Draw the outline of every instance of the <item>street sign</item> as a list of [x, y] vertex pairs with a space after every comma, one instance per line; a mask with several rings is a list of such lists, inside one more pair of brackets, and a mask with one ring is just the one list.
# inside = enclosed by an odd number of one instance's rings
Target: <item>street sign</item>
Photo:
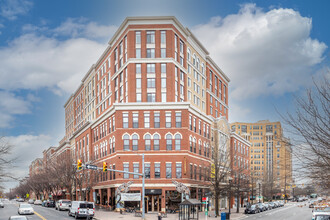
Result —
[[86, 168], [88, 169], [97, 170], [97, 166], [95, 165], [86, 164]]

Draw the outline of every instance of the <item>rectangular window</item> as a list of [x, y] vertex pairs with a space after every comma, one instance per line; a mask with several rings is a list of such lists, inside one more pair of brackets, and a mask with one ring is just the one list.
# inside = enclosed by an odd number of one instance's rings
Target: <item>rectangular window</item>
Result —
[[136, 58], [141, 58], [141, 49], [140, 48], [136, 48]]
[[182, 122], [181, 116], [181, 112], [177, 112], [175, 113], [176, 117], [176, 128], [181, 128], [182, 125], [181, 120]]
[[166, 178], [170, 179], [171, 177], [172, 179], [172, 166], [171, 165], [173, 164], [169, 163], [166, 163]]
[[161, 48], [161, 58], [166, 58], [166, 48]]
[[147, 44], [154, 44], [155, 42], [155, 31], [147, 31]]
[[136, 89], [141, 89], [141, 78], [136, 78]]
[[141, 44], [141, 32], [139, 31], [137, 31], [135, 32], [136, 36], [136, 44]]
[[165, 113], [166, 119], [166, 126], [164, 127], [168, 128], [171, 128], [171, 112], [167, 112]]
[[180, 53], [181, 53], [185, 52], [183, 51], [184, 49], [184, 45], [183, 41], [180, 40]]
[[156, 163], [154, 164], [155, 166], [155, 178], [160, 178], [160, 163]]
[[195, 164], [194, 169], [194, 179], [197, 180], [197, 166]]
[[160, 128], [160, 113], [158, 112], [154, 112], [154, 128]]
[[145, 177], [146, 179], [150, 179], [150, 163], [145, 163]]
[[128, 128], [128, 113], [123, 113], [123, 128]]
[[182, 178], [182, 163], [176, 163], [176, 178]]
[[142, 97], [141, 93], [137, 93], [136, 96], [136, 102], [141, 102], [142, 101]]
[[166, 102], [167, 100], [166, 101], [167, 95], [166, 97], [166, 92], [162, 92], [164, 93], [161, 93], [161, 98], [162, 98], [161, 102]]
[[147, 93], [147, 102], [155, 102], [155, 93]]
[[[123, 171], [129, 172], [129, 163], [124, 163], [123, 166]], [[128, 179], [129, 178], [129, 174], [128, 173], [124, 173], [123, 177], [124, 179]]]
[[161, 44], [166, 44], [166, 31], [161, 31]]
[[133, 128], [138, 128], [139, 127], [138, 120], [138, 113], [133, 113]]
[[156, 79], [154, 78], [148, 78], [147, 81], [147, 88], [155, 88], [156, 86], [155, 87], [156, 81]]
[[[138, 173], [139, 173], [139, 163], [133, 163], [133, 172]], [[133, 178], [135, 179], [139, 179], [139, 175], [134, 175]]]
[[146, 128], [150, 128], [150, 113], [144, 113], [144, 127]]
[[136, 64], [136, 74], [140, 74], [141, 72], [141, 64]]
[[147, 64], [147, 73], [155, 73], [155, 64]]
[[190, 179], [193, 179], [193, 166], [194, 165], [190, 164]]
[[166, 64], [162, 63], [161, 66], [161, 73], [166, 73]]
[[161, 78], [161, 88], [166, 88], [166, 78]]
[[155, 49], [151, 48], [147, 49], [147, 58], [155, 58]]

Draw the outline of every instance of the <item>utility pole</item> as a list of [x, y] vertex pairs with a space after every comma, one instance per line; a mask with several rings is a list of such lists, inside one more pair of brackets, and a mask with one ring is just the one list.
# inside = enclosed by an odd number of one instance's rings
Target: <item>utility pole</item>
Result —
[[145, 195], [145, 172], [144, 168], [145, 170], [144, 165], [144, 154], [142, 154], [142, 219], [144, 220], [145, 218], [145, 203], [144, 199]]

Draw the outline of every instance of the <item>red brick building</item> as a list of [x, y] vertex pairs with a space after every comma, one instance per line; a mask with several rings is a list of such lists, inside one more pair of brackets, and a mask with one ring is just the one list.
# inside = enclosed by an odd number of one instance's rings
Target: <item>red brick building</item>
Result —
[[[125, 20], [109, 42], [107, 47], [96, 63], [88, 70], [76, 92], [70, 97], [65, 105], [65, 117], [66, 135], [62, 145], [71, 148], [74, 159], [82, 159], [83, 163], [94, 164], [101, 167], [103, 162], [107, 162], [108, 166], [115, 169], [142, 173], [141, 153], [145, 153], [146, 193], [146, 211], [162, 211], [180, 202], [180, 196], [176, 191], [172, 179], [184, 183], [191, 189], [191, 197], [199, 199], [209, 190], [209, 180], [210, 176], [212, 127], [215, 119], [224, 116], [228, 121], [228, 87], [229, 79], [210, 57], [208, 52], [192, 33], [174, 17], [132, 17]], [[131, 192], [141, 192], [142, 179], [138, 176], [111, 172], [97, 174], [95, 171], [83, 171], [93, 173], [93, 186], [90, 190], [86, 185], [82, 190], [88, 192], [87, 200], [92, 200], [101, 205], [115, 205], [115, 189], [124, 182], [133, 181]], [[132, 204], [140, 207], [142, 204]], [[83, 194], [77, 191], [78, 196]]]
[[250, 181], [250, 152], [252, 144], [237, 134], [231, 131], [230, 144], [230, 150], [231, 166], [232, 186], [233, 194], [231, 200], [232, 207], [235, 205], [240, 204], [241, 208], [244, 204], [244, 203], [249, 201]]

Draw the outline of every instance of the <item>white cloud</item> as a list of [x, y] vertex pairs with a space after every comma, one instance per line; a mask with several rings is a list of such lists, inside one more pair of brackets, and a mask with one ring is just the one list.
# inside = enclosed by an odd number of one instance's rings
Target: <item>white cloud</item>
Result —
[[108, 26], [104, 25], [100, 25], [94, 22], [89, 22], [84, 18], [69, 18], [58, 27], [53, 30], [53, 32], [57, 35], [74, 37], [72, 38], [82, 37], [90, 39], [102, 39], [109, 40], [110, 38], [117, 29], [118, 27], [114, 25], [110, 25]]
[[19, 97], [13, 93], [12, 92], [0, 91], [0, 101], [1, 99], [0, 106], [0, 128], [12, 127], [11, 126], [11, 121], [13, 120], [13, 116], [16, 115], [28, 114], [31, 113], [32, 102], [37, 100], [34, 98], [30, 94], [28, 100], [24, 100], [23, 98]]
[[0, 15], [10, 20], [14, 20], [16, 19], [18, 15], [23, 15], [25, 14], [32, 8], [33, 4], [32, 2], [25, 0], [0, 0], [1, 5], [0, 8]]
[[[0, 81], [0, 88], [7, 90], [26, 89], [31, 89], [36, 90], [42, 88], [48, 88], [56, 93], [61, 93], [66, 92], [71, 93], [77, 89], [83, 77], [87, 72], [93, 63], [95, 63], [106, 47], [105, 42], [110, 39], [116, 28], [112, 26], [99, 25], [94, 22], [88, 22], [84, 18], [76, 19], [70, 18], [54, 29], [50, 29], [46, 26], [42, 26], [25, 25], [23, 28], [24, 34], [10, 42], [7, 47], [0, 49], [0, 78], [7, 80]], [[58, 40], [59, 35], [63, 36], [67, 39]]]
[[[6, 142], [13, 146], [10, 156], [12, 158], [16, 158], [12, 168], [11, 167], [10, 171], [14, 177], [18, 178], [22, 178], [28, 175], [29, 170], [29, 166], [33, 160], [39, 157], [42, 157], [42, 152], [50, 147], [52, 138], [50, 136], [41, 134], [42, 135], [26, 135], [12, 136], [6, 137]], [[7, 185], [7, 187], [12, 187], [11, 185]]]
[[319, 63], [323, 60], [323, 54], [327, 46], [323, 43], [309, 37], [312, 26], [312, 18], [302, 17], [298, 12], [291, 9], [275, 9], [265, 12], [253, 4], [247, 4], [242, 6], [238, 14], [229, 15], [223, 18], [219, 17], [214, 17], [208, 23], [199, 25], [193, 28], [193, 31], [210, 52], [210, 55], [231, 79], [231, 98], [238, 100], [246, 98], [254, 98], [263, 95], [281, 95], [287, 92], [295, 91], [301, 86], [305, 85], [310, 81], [311, 67]]
[[64, 41], [60, 41], [54, 38], [39, 36], [32, 34], [26, 34], [11, 42], [7, 48], [0, 50], [0, 66], [2, 66], [0, 73], [0, 78], [7, 79], [0, 81], [0, 88], [7, 90], [24, 89], [31, 89], [36, 90], [42, 88], [58, 89], [62, 91], [71, 93], [75, 90], [90, 67], [98, 58], [105, 48], [105, 45], [99, 43], [91, 40], [81, 38], [75, 39], [69, 39]]

